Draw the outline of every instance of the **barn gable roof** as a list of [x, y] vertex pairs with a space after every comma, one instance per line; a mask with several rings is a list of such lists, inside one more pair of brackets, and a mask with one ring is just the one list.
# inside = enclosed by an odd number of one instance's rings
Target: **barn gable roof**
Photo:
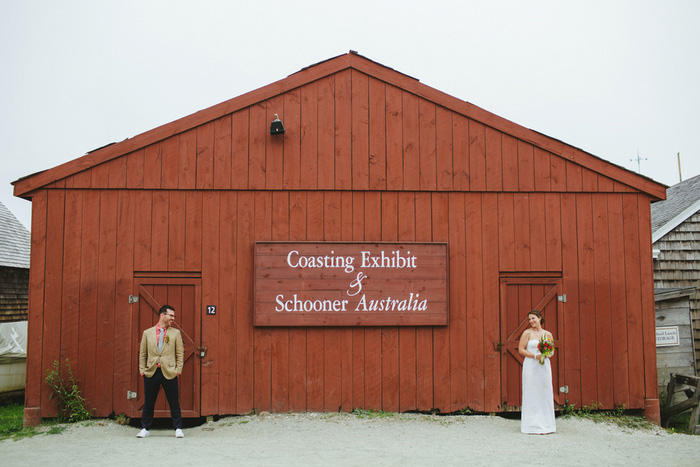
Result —
[[0, 266], [28, 269], [30, 261], [30, 233], [6, 207], [3, 203], [0, 202]]
[[667, 200], [657, 202], [651, 205], [652, 233], [652, 243], [659, 240], [700, 210], [700, 174], [694, 177], [674, 185], [667, 189]]
[[22, 178], [13, 183], [15, 196], [31, 198], [34, 191], [94, 167], [213, 121], [217, 119], [326, 77], [349, 69], [357, 71], [456, 113], [545, 151], [602, 176], [608, 181], [618, 182], [632, 190], [644, 192], [655, 199], [665, 199], [665, 186], [565, 143], [507, 120], [478, 107], [423, 84], [416, 79], [380, 64], [351, 51], [347, 53], [307, 67], [281, 80], [177, 120], [118, 143], [111, 144], [90, 152], [86, 155], [45, 171]]

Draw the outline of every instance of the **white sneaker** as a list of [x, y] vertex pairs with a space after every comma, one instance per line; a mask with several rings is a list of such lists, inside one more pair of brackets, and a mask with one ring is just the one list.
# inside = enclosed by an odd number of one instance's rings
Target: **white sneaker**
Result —
[[144, 428], [137, 434], [137, 438], [144, 438], [149, 436], [150, 434], [149, 430], [148, 430]]
[[184, 434], [182, 430], [182, 429], [179, 428], [175, 430], [175, 437], [178, 438], [184, 438]]

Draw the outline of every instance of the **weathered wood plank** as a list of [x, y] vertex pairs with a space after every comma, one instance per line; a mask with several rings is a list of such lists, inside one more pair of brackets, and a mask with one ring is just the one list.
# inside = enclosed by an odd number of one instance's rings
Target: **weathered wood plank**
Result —
[[544, 194], [545, 214], [546, 271], [562, 271], [562, 247], [561, 204], [561, 200], [558, 193], [548, 193]]
[[453, 184], [454, 190], [461, 191], [468, 191], [470, 180], [470, 168], [469, 145], [468, 137], [469, 135], [469, 125], [468, 121], [463, 115], [457, 114], [452, 114], [453, 156], [453, 173], [454, 177]]
[[542, 191], [546, 192], [551, 190], [551, 167], [550, 154], [544, 150], [538, 147], [534, 147], [534, 164], [535, 186], [535, 191]]
[[[651, 218], [649, 198], [639, 194], [638, 201], [638, 213], [640, 248], [640, 257], [642, 301], [642, 316], [643, 336], [645, 387], [645, 399], [653, 399], [658, 398], [658, 390], [657, 379], [654, 375], [657, 369], [654, 304], [652, 255], [649, 254], [652, 243], [651, 228]], [[697, 422], [697, 411], [695, 415]]]
[[581, 357], [581, 378], [582, 404], [590, 405], [598, 402], [597, 356], [599, 343], [596, 338], [595, 316], [596, 304], [594, 247], [592, 199], [590, 195], [586, 194], [577, 196], [576, 210], [577, 216], [579, 277], [580, 284], [579, 289], [580, 294], [579, 298]]
[[318, 184], [318, 161], [317, 157], [318, 153], [318, 93], [317, 82], [312, 82], [301, 87], [301, 110], [300, 123], [301, 127], [300, 138], [301, 151], [300, 155], [301, 173], [301, 188], [313, 190], [317, 188]]
[[[387, 411], [398, 411], [400, 407], [399, 333], [397, 327], [386, 327], [382, 329], [381, 359], [382, 369], [382, 410]], [[387, 192], [381, 194], [381, 233], [383, 241], [396, 241], [398, 237], [398, 198], [397, 193]]]
[[250, 107], [249, 112], [249, 129], [248, 138], [249, 142], [248, 163], [248, 188], [253, 190], [264, 189], [266, 186], [266, 172], [268, 168], [266, 164], [266, 141], [269, 134], [269, 127], [270, 123], [267, 119], [266, 106], [267, 102], [263, 101]]
[[265, 185], [269, 189], [279, 190], [283, 185], [284, 181], [283, 173], [284, 163], [284, 143], [286, 136], [286, 126], [284, 135], [274, 135], [270, 134], [269, 129], [270, 124], [275, 118], [284, 115], [284, 95], [278, 95], [268, 100], [265, 107], [267, 115], [266, 122], [265, 142], [266, 164], [265, 177], [266, 181]]
[[[167, 189], [178, 189], [180, 170], [179, 143], [179, 135], [175, 135], [164, 140], [161, 147], [162, 169], [162, 178], [158, 186]], [[188, 166], [183, 166], [181, 172], [186, 173], [192, 169]], [[189, 161], [183, 161], [184, 164]]]
[[[609, 249], [610, 235], [608, 217], [608, 211], [607, 194], [592, 194], [593, 226], [593, 256], [595, 275], [595, 309], [597, 382], [613, 381], [613, 349], [611, 321], [612, 311], [610, 307], [611, 297], [610, 280], [610, 257], [611, 253]], [[614, 386], [609, 384], [598, 384], [598, 401], [602, 408], [614, 409]]]
[[535, 187], [534, 154], [534, 149], [532, 145], [518, 139], [517, 147], [518, 163], [518, 187], [520, 192], [529, 192], [534, 191]]
[[454, 175], [453, 154], [453, 130], [452, 113], [442, 107], [436, 107], [436, 162], [437, 190], [442, 191], [451, 191], [453, 188]]
[[386, 84], [370, 77], [369, 82], [369, 189], [382, 190], [387, 188], [386, 134]]
[[[220, 307], [219, 289], [221, 280], [220, 275], [220, 221], [221, 217], [220, 204], [220, 192], [207, 190], [202, 193], [202, 225], [207, 227], [202, 231], [202, 300], [201, 309], [205, 310], [209, 305]], [[219, 374], [220, 363], [228, 357], [220, 353], [219, 344], [222, 338], [220, 334], [220, 321], [222, 314], [218, 313], [214, 315], [202, 315], [201, 320], [202, 344], [208, 347], [207, 354], [201, 360], [201, 375], [209, 374], [206, 380], [214, 384], [209, 387], [202, 387], [202, 398], [200, 410], [204, 416], [218, 413], [219, 403]]]
[[[423, 411], [432, 410], [435, 406], [433, 393], [434, 387], [433, 344], [433, 328], [427, 327], [418, 327], [416, 331], [416, 361], [417, 405], [418, 410]], [[431, 193], [415, 193], [415, 240], [421, 242], [432, 242], [432, 222], [428, 222], [432, 217]]]
[[299, 189], [301, 185], [301, 97], [301, 89], [295, 89], [285, 93], [284, 112], [283, 122], [288, 126], [285, 126], [283, 174], [284, 179], [283, 186], [284, 189], [293, 190]]
[[128, 155], [126, 161], [127, 168], [126, 169], [126, 188], [133, 189], [144, 188], [144, 162], [145, 149], [140, 149]]
[[[353, 332], [353, 401], [355, 406], [379, 410], [383, 408], [382, 388], [383, 384], [382, 373], [382, 328], [355, 328]], [[381, 194], [377, 192], [353, 193], [353, 240], [357, 241], [368, 240], [378, 241], [382, 239]]]
[[625, 194], [623, 198], [623, 224], [625, 244], [624, 249], [627, 299], [627, 318], [628, 356], [630, 400], [630, 405], [636, 407], [643, 407], [645, 390], [644, 369], [644, 356], [641, 278], [639, 225], [637, 220], [638, 212], [638, 197], [633, 194]]
[[119, 191], [117, 197], [117, 216], [115, 282], [114, 334], [114, 364], [113, 409], [116, 414], [129, 414], [129, 403], [123, 396], [130, 387], [134, 360], [132, 353], [131, 339], [123, 336], [132, 336], [139, 331], [132, 330], [131, 313], [131, 306], [128, 299], [129, 295], [133, 294], [134, 248], [135, 216], [134, 218], [135, 198], [133, 191]]
[[431, 102], [421, 99], [419, 101], [419, 188], [422, 190], [435, 191], [437, 187], [436, 128], [436, 106]]
[[369, 188], [369, 175], [370, 163], [369, 140], [369, 85], [368, 76], [352, 69], [351, 78], [351, 130], [352, 134], [351, 145], [352, 179], [352, 188], [355, 190], [365, 190]]
[[501, 403], [500, 352], [494, 349], [494, 343], [500, 342], [499, 335], [500, 328], [499, 309], [499, 276], [498, 253], [499, 247], [498, 230], [498, 217], [491, 214], [498, 210], [498, 199], [496, 194], [483, 194], [482, 199], [482, 221], [481, 225], [483, 276], [483, 338], [484, 360], [484, 410], [488, 412], [498, 411]]
[[61, 306], [60, 344], [60, 356], [59, 361], [63, 363], [68, 359], [75, 370], [75, 365], [78, 364], [79, 336], [80, 272], [80, 258], [82, 235], [82, 191], [71, 190], [65, 193], [65, 206], [63, 252], [62, 264], [63, 268], [63, 280]]
[[335, 78], [335, 188], [339, 190], [351, 189], [353, 185], [352, 150], [352, 127], [353, 123], [352, 110], [352, 74], [350, 69], [337, 73]]
[[450, 329], [451, 404], [450, 413], [463, 409], [468, 405], [467, 382], [467, 317], [466, 308], [467, 304], [466, 289], [466, 263], [465, 259], [466, 251], [465, 237], [466, 223], [464, 195], [459, 193], [449, 193], [449, 221], [450, 287]]
[[218, 189], [231, 189], [232, 157], [232, 116], [228, 114], [214, 121], [214, 139], [213, 170], [213, 188]]
[[45, 267], [46, 263], [47, 234], [48, 190], [41, 190], [33, 196], [31, 213], [32, 219], [30, 268], [29, 273], [29, 303], [28, 320], [26, 382], [25, 395], [25, 419], [35, 416], [38, 420], [42, 413], [36, 414], [36, 410], [42, 405], [43, 380], [42, 351], [43, 332]]
[[[62, 316], [61, 301], [62, 292], [63, 248], [64, 238], [65, 192], [61, 190], [50, 190], [48, 194], [47, 207], [46, 262], [45, 268], [44, 283], [43, 323], [45, 331], [42, 338], [42, 355], [43, 367], [47, 369], [52, 368], [53, 362], [60, 359], [61, 314]], [[51, 392], [45, 384], [41, 394], [42, 416], [55, 416], [57, 412], [55, 405], [51, 401]], [[97, 403], [99, 398], [91, 393], [93, 403]], [[59, 362], [62, 368], [64, 368], [64, 362]], [[44, 375], [39, 379], [43, 383]]]
[[[353, 337], [354, 329], [345, 327], [341, 331], [341, 406], [343, 411], [350, 412], [355, 408], [353, 404], [354, 377], [353, 370], [353, 354], [354, 350]], [[341, 208], [340, 217], [341, 221], [340, 234], [340, 240], [348, 242], [353, 240], [353, 230], [354, 226], [353, 215], [353, 199], [355, 194], [353, 192], [345, 191], [341, 193]]]
[[[306, 385], [307, 389], [307, 410], [312, 411], [324, 411], [324, 382], [323, 378], [324, 370], [323, 347], [323, 329], [315, 328], [311, 328], [307, 330], [307, 348], [306, 355], [307, 359], [306, 363], [307, 373]], [[323, 192], [307, 192], [307, 215], [306, 222], [307, 240], [312, 241], [322, 241], [323, 237]]]
[[[399, 331], [399, 407], [400, 411], [417, 410], [417, 391], [416, 352], [417, 348], [416, 329], [412, 327], [402, 327]], [[398, 193], [397, 215], [398, 219], [398, 241], [403, 242], [414, 242], [416, 226], [415, 210], [416, 210], [414, 193]]]
[[515, 270], [520, 271], [531, 271], [531, 257], [532, 241], [530, 231], [531, 224], [530, 219], [529, 198], [531, 194], [523, 193], [517, 193], [513, 195], [514, 207], [514, 226]]
[[503, 190], [503, 182], [502, 137], [501, 133], [490, 127], [486, 127], [485, 130], [486, 190], [495, 192]]
[[[179, 135], [178, 149], [179, 155], [178, 183], [177, 188], [182, 189], [193, 189], [196, 187], [201, 189], [205, 186], [204, 177], [205, 166], [210, 176], [212, 171], [211, 162], [211, 155], [213, 140], [213, 133], [211, 123], [207, 125], [190, 130]], [[197, 180], [198, 174], [199, 170], [203, 179]], [[173, 140], [174, 144], [178, 140]], [[199, 159], [201, 154], [202, 160]]]
[[[185, 208], [185, 225], [184, 229], [186, 242], [185, 245], [184, 270], [188, 271], [201, 271], [202, 267], [202, 245], [203, 227], [202, 223], [203, 201], [203, 193], [200, 191], [186, 191]], [[229, 226], [233, 230], [236, 226]]]
[[[254, 362], [254, 407], [262, 411], [269, 411], [271, 407], [271, 373], [272, 369], [271, 354], [271, 328], [253, 328], [254, 344], [253, 348]], [[255, 241], [267, 241], [271, 240], [272, 205], [271, 192], [259, 191], [254, 194], [255, 207], [254, 212], [255, 225], [254, 229]]]
[[547, 246], [546, 225], [545, 198], [543, 193], [532, 193], [529, 195], [530, 225], [530, 269], [534, 271], [543, 271], [547, 270]]
[[97, 297], [97, 309], [101, 311], [97, 315], [96, 348], [95, 388], [96, 394], [94, 415], [100, 417], [108, 416], [112, 411], [112, 404], [114, 369], [114, 334], [115, 317], [114, 313], [115, 295], [115, 280], [117, 231], [117, 192], [109, 190], [101, 193], [99, 214], [99, 256], [97, 280], [98, 284]]
[[474, 120], [469, 120], [469, 155], [470, 177], [470, 191], [485, 191], [487, 186], [486, 171], [485, 136], [485, 130], [484, 125]]
[[[271, 382], [271, 408], [276, 412], [285, 412], [289, 410], [289, 382], [290, 372], [289, 349], [290, 331], [285, 328], [271, 330], [271, 371], [272, 375]], [[272, 193], [272, 223], [271, 240], [276, 241], [289, 240], [289, 192], [278, 192]]]
[[[335, 78], [331, 76], [318, 81], [317, 86], [318, 99], [317, 104], [317, 110], [318, 115], [317, 126], [318, 141], [317, 142], [318, 152], [316, 157], [318, 185], [318, 189], [333, 189], [335, 184], [336, 143], [335, 138], [336, 127], [335, 114]], [[336, 149], [344, 157], [350, 158], [350, 138], [339, 138], [338, 144], [345, 145]]]
[[[307, 328], [294, 328], [289, 330], [289, 410], [298, 412], [307, 410], [307, 386], [306, 371], [307, 365], [306, 356]], [[289, 240], [300, 241], [306, 240], [307, 223], [306, 202], [306, 192], [291, 192], [289, 202]]]
[[567, 311], [564, 315], [565, 340], [564, 349], [566, 361], [565, 380], [569, 388], [569, 402], [580, 407], [582, 402], [581, 387], [581, 355], [579, 318], [580, 314], [579, 299], [579, 273], [578, 264], [579, 260], [577, 219], [576, 210], [576, 194], [561, 194], [562, 234], [562, 244], [563, 286], [567, 296]]
[[169, 212], [169, 191], [153, 191], [151, 229], [150, 250], [151, 256], [150, 269], [156, 271], [166, 271], [168, 263], [168, 242], [164, 240], [168, 238]]
[[249, 138], [249, 123], [250, 113], [248, 107], [232, 114], [232, 145], [231, 178], [230, 185], [232, 189], [244, 189], [248, 187], [249, 179], [248, 173], [250, 141]]
[[186, 241], [186, 192], [177, 190], [169, 192], [169, 203], [168, 214], [169, 222], [168, 226], [167, 243], [168, 247], [167, 252], [167, 270], [172, 271], [180, 271], [184, 270], [185, 263]]
[[386, 86], [386, 143], [387, 177], [387, 189], [392, 190], [398, 190], [403, 189], [404, 185], [403, 162], [403, 153], [402, 126], [403, 118], [402, 97], [401, 90], [393, 86]]
[[[467, 383], [468, 406], [475, 410], [484, 411], [485, 383], [484, 365], [485, 361], [484, 322], [483, 242], [482, 235], [482, 197], [480, 193], [471, 193], [466, 196], [465, 208], [466, 218], [470, 220], [465, 224], [466, 266], [466, 285], [467, 325], [466, 329], [467, 351], [466, 355], [468, 379]], [[469, 150], [471, 155], [478, 151], [472, 151], [473, 147]]]
[[[342, 406], [342, 336], [340, 328], [328, 327], [323, 330], [324, 378], [323, 384], [324, 400], [324, 411], [337, 412], [341, 410]], [[341, 239], [341, 192], [324, 192], [324, 207], [323, 220], [325, 241], [335, 241]]]
[[253, 251], [252, 247], [255, 237], [255, 206], [253, 193], [244, 191], [238, 194], [237, 220], [236, 256], [238, 260], [236, 267], [237, 282], [236, 299], [236, 379], [237, 413], [246, 413], [254, 409], [254, 365], [253, 350], [254, 342], [252, 318], [253, 314], [253, 280], [250, 274], [250, 265], [253, 261]]
[[402, 124], [403, 134], [402, 138], [403, 144], [403, 190], [418, 190], [420, 187], [419, 179], [420, 175], [419, 142], [419, 100], [415, 95], [406, 92], [402, 92], [402, 101], [403, 119]]

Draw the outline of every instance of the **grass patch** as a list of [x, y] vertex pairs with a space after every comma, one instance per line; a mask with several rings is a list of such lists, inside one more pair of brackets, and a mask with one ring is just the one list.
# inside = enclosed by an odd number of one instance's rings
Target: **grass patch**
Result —
[[359, 418], [373, 419], [378, 418], [382, 419], [383, 418], [396, 418], [397, 414], [393, 412], [377, 411], [370, 409], [368, 410], [357, 408], [353, 410], [352, 414]]
[[671, 418], [668, 429], [666, 428], [669, 432], [681, 434], [694, 435], [694, 430], [689, 426], [690, 422], [691, 413], [692, 412], [688, 411], [677, 415]]
[[564, 417], [572, 417], [591, 420], [597, 423], [607, 423], [615, 425], [625, 429], [633, 430], [646, 429], [653, 429], [657, 426], [649, 422], [643, 417], [636, 415], [631, 415], [626, 413], [624, 404], [613, 410], [600, 410], [598, 404], [593, 404], [581, 407], [580, 409], [576, 409], [574, 405], [566, 403], [564, 407]]
[[56, 419], [44, 420], [40, 426], [23, 428], [23, 418], [24, 408], [22, 404], [14, 403], [0, 406], [0, 440], [11, 438], [15, 440], [31, 437], [38, 435], [50, 435], [62, 433], [68, 426], [62, 425]]
[[0, 407], [0, 439], [5, 439], [23, 430], [23, 413], [24, 409], [22, 404], [15, 403]]

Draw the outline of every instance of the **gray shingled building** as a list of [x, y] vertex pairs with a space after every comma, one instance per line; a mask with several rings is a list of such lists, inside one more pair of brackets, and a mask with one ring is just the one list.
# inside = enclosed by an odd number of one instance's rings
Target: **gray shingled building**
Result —
[[29, 263], [30, 249], [30, 233], [1, 202], [0, 204], [0, 322], [7, 322], [27, 320]]
[[652, 237], [654, 256], [654, 284], [658, 297], [674, 289], [689, 291], [690, 313], [696, 374], [700, 359], [700, 175], [699, 175], [675, 185], [667, 189], [667, 199], [651, 204], [652, 230]]

